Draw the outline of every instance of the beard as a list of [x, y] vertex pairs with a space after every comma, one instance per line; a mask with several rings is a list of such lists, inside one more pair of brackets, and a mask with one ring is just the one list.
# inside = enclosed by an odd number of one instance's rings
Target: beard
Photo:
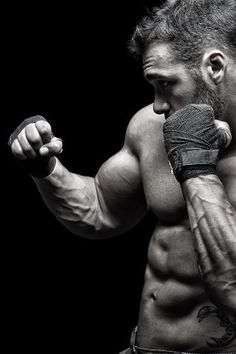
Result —
[[210, 105], [213, 109], [215, 118], [219, 120], [223, 120], [224, 114], [225, 113], [227, 100], [225, 95], [223, 95], [219, 90], [214, 90], [208, 86], [202, 76], [199, 72], [195, 72], [193, 76], [194, 76], [194, 80], [196, 85], [196, 88], [191, 101], [197, 104], [206, 104]]

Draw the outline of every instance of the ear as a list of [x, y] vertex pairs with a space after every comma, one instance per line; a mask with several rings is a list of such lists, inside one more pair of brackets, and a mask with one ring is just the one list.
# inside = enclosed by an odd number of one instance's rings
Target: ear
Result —
[[204, 74], [216, 85], [220, 84], [223, 80], [226, 73], [227, 67], [227, 58], [225, 54], [222, 51], [218, 50], [212, 50], [207, 52], [203, 55], [202, 64], [202, 69]]

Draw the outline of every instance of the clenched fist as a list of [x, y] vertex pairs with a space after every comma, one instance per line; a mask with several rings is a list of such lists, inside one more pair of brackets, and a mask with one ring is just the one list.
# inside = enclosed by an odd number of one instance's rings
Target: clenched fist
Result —
[[216, 167], [219, 151], [229, 145], [232, 137], [228, 124], [225, 122], [216, 121], [214, 117], [214, 112], [211, 106], [204, 104], [190, 104], [172, 114], [165, 122], [163, 128], [164, 142], [168, 157], [174, 173], [177, 180], [181, 183], [190, 178], [196, 177], [200, 175], [216, 174]]
[[54, 168], [56, 160], [54, 156], [59, 155], [62, 151], [62, 140], [54, 136], [50, 125], [44, 117], [40, 116], [34, 116], [24, 120], [15, 130], [9, 139], [8, 143], [14, 156], [30, 174], [36, 177], [44, 177], [50, 174]]

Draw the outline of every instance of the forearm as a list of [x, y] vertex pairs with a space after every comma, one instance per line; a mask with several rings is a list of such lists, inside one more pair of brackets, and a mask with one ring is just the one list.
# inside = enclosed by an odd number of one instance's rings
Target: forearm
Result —
[[41, 178], [33, 178], [44, 201], [49, 209], [59, 221], [62, 224], [70, 231], [75, 234], [87, 238], [96, 239], [114, 235], [114, 224], [112, 219], [107, 213], [102, 211], [99, 202], [94, 181], [94, 178], [82, 176], [69, 172], [57, 159], [56, 167], [49, 177]]
[[182, 188], [184, 196], [186, 200], [191, 227], [194, 238], [195, 247], [199, 266], [206, 288], [209, 292], [209, 296], [216, 305], [221, 306], [230, 312], [236, 315], [236, 214], [234, 209], [226, 195], [222, 184], [216, 175], [208, 175], [189, 179], [183, 183]]

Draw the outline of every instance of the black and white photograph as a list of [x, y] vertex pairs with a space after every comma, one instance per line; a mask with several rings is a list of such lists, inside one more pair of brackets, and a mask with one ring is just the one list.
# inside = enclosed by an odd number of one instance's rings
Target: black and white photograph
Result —
[[146, 0], [139, 3], [134, 2], [102, 3], [93, 1], [78, 3], [60, 2], [53, 4], [42, 2], [7, 3], [1, 6], [2, 98], [2, 163], [1, 302], [1, 353], [145, 354], [236, 353], [236, 59], [236, 2], [232, 0]]

